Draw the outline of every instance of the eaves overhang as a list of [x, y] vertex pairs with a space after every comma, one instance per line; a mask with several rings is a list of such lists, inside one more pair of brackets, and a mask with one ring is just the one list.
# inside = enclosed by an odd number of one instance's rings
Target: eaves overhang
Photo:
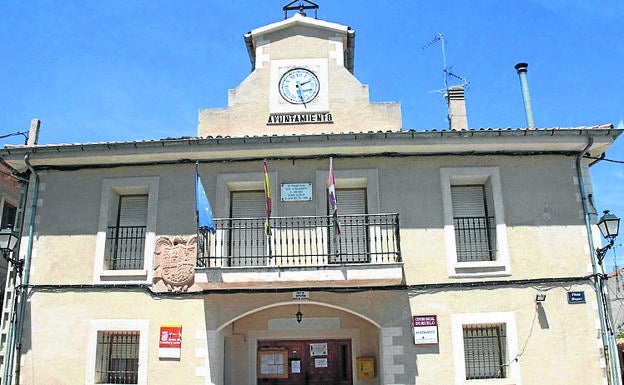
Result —
[[427, 156], [461, 154], [489, 155], [571, 154], [580, 153], [587, 144], [590, 135], [594, 142], [589, 150], [590, 156], [599, 157], [624, 130], [613, 128], [613, 124], [588, 127], [540, 129], [502, 129], [422, 131], [385, 131], [330, 134], [238, 137], [191, 137], [155, 140], [27, 146], [8, 146], [0, 150], [0, 158], [20, 173], [26, 170], [25, 155], [29, 154], [29, 162], [36, 168], [59, 168], [106, 167], [118, 165], [131, 165], [207, 161], [230, 161], [235, 160], [320, 158], [330, 156], [358, 157], [375, 156]]

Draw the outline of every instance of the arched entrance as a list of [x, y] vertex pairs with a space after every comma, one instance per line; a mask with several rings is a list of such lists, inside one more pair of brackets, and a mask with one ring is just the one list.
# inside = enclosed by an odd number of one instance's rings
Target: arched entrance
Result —
[[[220, 328], [224, 336], [224, 384], [229, 385], [347, 385], [358, 384], [356, 362], [357, 357], [380, 357], [380, 326], [374, 321], [343, 307], [317, 302], [307, 302], [297, 303], [289, 302], [271, 305], [249, 311]], [[373, 380], [367, 380], [366, 384], [379, 384], [378, 376]], [[302, 314], [301, 321], [297, 321], [296, 314], [299, 310]]]

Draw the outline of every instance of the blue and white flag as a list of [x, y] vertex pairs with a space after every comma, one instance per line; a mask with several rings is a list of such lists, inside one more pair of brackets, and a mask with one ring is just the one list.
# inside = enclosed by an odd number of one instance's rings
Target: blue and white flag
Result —
[[216, 229], [212, 212], [211, 207], [200, 178], [198, 168], [198, 161], [196, 164], [196, 207], [197, 225], [200, 230], [207, 230], [214, 234], [216, 233]]

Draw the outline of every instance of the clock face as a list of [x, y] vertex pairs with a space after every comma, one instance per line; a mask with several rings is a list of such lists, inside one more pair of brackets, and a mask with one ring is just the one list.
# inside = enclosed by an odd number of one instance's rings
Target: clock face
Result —
[[282, 76], [279, 82], [279, 91], [281, 96], [290, 103], [295, 104], [303, 104], [304, 106], [311, 101], [318, 95], [320, 86], [319, 80], [315, 74], [307, 69], [300, 68], [296, 68], [288, 71]]

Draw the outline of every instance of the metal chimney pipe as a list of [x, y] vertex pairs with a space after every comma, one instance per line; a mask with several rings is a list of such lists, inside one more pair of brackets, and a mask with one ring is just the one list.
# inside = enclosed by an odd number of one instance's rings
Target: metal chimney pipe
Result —
[[523, 100], [524, 102], [527, 126], [530, 129], [534, 129], [535, 127], [529, 92], [527, 76], [528, 63], [519, 63], [514, 66], [520, 78]]

